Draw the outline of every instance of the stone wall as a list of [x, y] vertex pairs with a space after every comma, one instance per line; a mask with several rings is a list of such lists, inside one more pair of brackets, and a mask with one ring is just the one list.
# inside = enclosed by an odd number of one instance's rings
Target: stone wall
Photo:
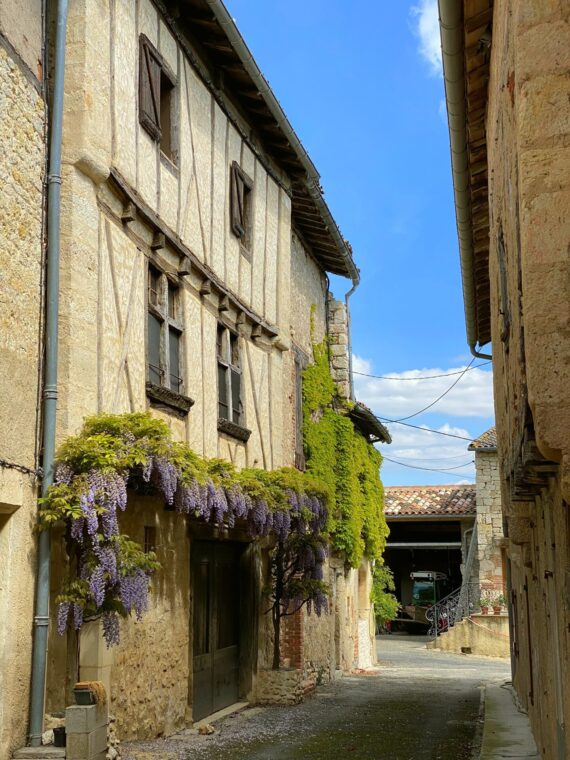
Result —
[[503, 583], [503, 559], [501, 550], [503, 539], [503, 524], [500, 477], [498, 463], [498, 456], [496, 452], [477, 451], [475, 455], [476, 469], [477, 540], [477, 560], [479, 575], [479, 582], [486, 582], [491, 584], [497, 593], [502, 593]]
[[[45, 119], [41, 77], [42, 73], [41, 4], [35, 0], [5, 1], [0, 6], [0, 101], [3, 107], [0, 127], [0, 184], [0, 247], [2, 262], [0, 271], [0, 557], [0, 760], [7, 760], [12, 750], [24, 744], [27, 730], [34, 591], [35, 547], [34, 525], [36, 512], [37, 482], [33, 474], [37, 466], [37, 416], [39, 392], [41, 318], [42, 314], [43, 184], [45, 160]], [[13, 469], [4, 463], [18, 464], [23, 469]]]
[[570, 362], [570, 280], [570, 218], [567, 212], [570, 201], [570, 11], [566, 3], [531, 0], [499, 0], [494, 6], [487, 119], [490, 219], [490, 275], [496, 420], [504, 508], [507, 517], [513, 594], [515, 685], [523, 705], [527, 708], [542, 757], [559, 759], [570, 756], [570, 678], [569, 673], [570, 605], [568, 596], [570, 471]]
[[342, 398], [350, 399], [350, 386], [348, 332], [348, 317], [345, 303], [330, 298], [329, 303], [329, 318], [331, 369], [332, 376]]

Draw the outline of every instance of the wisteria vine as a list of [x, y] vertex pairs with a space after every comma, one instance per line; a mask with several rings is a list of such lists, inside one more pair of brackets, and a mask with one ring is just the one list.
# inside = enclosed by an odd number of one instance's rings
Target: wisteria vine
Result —
[[148, 552], [120, 531], [120, 515], [128, 506], [128, 490], [160, 494], [166, 505], [181, 514], [195, 517], [212, 524], [233, 527], [242, 520], [252, 537], [273, 535], [275, 542], [274, 556], [287, 557], [288, 583], [271, 592], [281, 610], [307, 602], [319, 615], [326, 606], [326, 586], [323, 581], [323, 564], [326, 554], [326, 528], [330, 495], [326, 487], [312, 476], [287, 468], [271, 471], [252, 469], [238, 471], [226, 460], [201, 458], [185, 444], [173, 441], [168, 426], [145, 412], [118, 415], [100, 415], [86, 419], [81, 433], [65, 441], [59, 452], [55, 480], [41, 504], [40, 523], [44, 528], [60, 521], [65, 522], [70, 562], [70, 577], [58, 598], [57, 629], [61, 635], [71, 626], [78, 630], [87, 616], [102, 615], [103, 634], [109, 647], [119, 642], [121, 615], [132, 613], [140, 620], [148, 606], [149, 578], [160, 566], [154, 553]]

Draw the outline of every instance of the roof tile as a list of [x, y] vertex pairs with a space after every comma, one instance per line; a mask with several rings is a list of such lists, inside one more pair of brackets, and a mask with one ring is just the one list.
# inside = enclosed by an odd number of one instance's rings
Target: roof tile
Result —
[[386, 516], [410, 515], [414, 516], [431, 515], [476, 515], [476, 496], [475, 485], [457, 486], [444, 486], [397, 486], [385, 488], [385, 499], [384, 509]]

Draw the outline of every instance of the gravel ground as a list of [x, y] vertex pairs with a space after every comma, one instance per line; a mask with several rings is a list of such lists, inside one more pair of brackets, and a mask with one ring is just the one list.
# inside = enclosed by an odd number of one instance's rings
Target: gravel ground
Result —
[[125, 743], [122, 748], [123, 760], [316, 760], [330, 760], [344, 755], [355, 760], [468, 760], [476, 755], [480, 731], [480, 686], [485, 683], [502, 682], [509, 677], [509, 665], [502, 660], [444, 653], [425, 650], [425, 638], [401, 634], [378, 638], [379, 668], [370, 673], [345, 677], [334, 683], [318, 689], [316, 694], [303, 704], [293, 707], [250, 708], [217, 722], [214, 735], [201, 736], [191, 729], [168, 738], [147, 742]]

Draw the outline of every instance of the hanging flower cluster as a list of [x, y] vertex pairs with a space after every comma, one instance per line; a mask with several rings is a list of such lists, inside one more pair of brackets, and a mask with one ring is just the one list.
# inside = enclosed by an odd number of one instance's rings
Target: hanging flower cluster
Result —
[[74, 574], [58, 599], [57, 628], [63, 634], [69, 625], [80, 628], [86, 615], [102, 614], [104, 635], [109, 646], [119, 642], [119, 615], [133, 612], [139, 620], [148, 607], [149, 577], [160, 566], [155, 556], [120, 532], [119, 515], [127, 508], [127, 490], [161, 494], [167, 506], [180, 513], [199, 518], [209, 523], [231, 527], [239, 520], [246, 524], [252, 537], [271, 535], [294, 556], [296, 592], [319, 613], [326, 605], [325, 587], [322, 581], [322, 565], [325, 559], [326, 541], [323, 533], [327, 522], [328, 490], [316, 479], [292, 469], [238, 471], [226, 460], [200, 458], [185, 444], [172, 441], [169, 427], [146, 412], [118, 415], [101, 415], [87, 419], [80, 434], [67, 440], [59, 451], [55, 481], [41, 505], [40, 518], [44, 528], [58, 521], [65, 521]]

